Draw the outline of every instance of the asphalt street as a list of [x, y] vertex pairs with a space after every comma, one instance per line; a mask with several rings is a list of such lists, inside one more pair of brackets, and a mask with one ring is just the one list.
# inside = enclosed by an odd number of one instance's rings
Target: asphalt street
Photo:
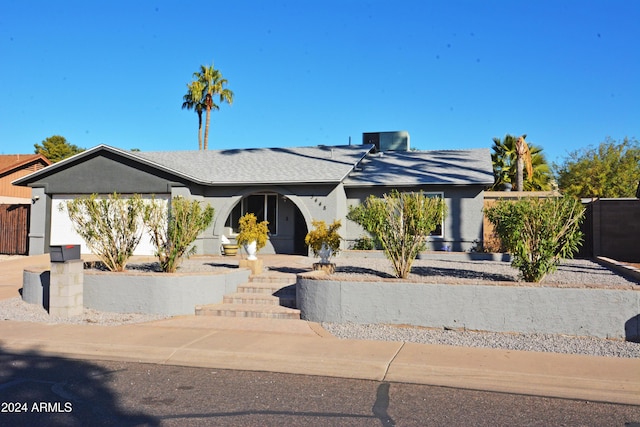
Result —
[[41, 356], [37, 352], [14, 354], [0, 353], [0, 426], [268, 426], [594, 426], [617, 426], [640, 427], [640, 406], [633, 406], [466, 390], [411, 384], [262, 372], [224, 370], [123, 362], [83, 361]]

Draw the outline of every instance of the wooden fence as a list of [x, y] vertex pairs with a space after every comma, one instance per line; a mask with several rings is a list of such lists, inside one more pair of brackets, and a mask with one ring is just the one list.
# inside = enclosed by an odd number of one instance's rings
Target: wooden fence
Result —
[[21, 255], [28, 255], [29, 228], [30, 204], [0, 204], [0, 254]]

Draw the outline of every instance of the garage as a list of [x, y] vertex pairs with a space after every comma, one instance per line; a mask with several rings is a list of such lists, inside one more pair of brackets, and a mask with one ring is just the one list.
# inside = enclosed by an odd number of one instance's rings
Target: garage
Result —
[[[90, 254], [91, 252], [82, 238], [76, 232], [66, 210], [60, 207], [64, 207], [67, 201], [72, 200], [78, 197], [86, 197], [86, 195], [71, 195], [60, 194], [52, 196], [51, 223], [50, 245], [81, 244], [81, 254]], [[149, 235], [145, 232], [139, 244], [134, 252], [134, 255], [155, 256], [155, 248], [151, 242]], [[169, 194], [156, 194], [154, 199], [162, 201], [168, 207]], [[148, 201], [152, 201], [152, 195], [142, 195], [143, 200]], [[126, 195], [121, 196], [126, 199]]]

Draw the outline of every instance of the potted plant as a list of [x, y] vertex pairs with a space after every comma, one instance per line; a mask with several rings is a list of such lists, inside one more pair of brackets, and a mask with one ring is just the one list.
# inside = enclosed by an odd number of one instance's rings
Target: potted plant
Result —
[[340, 220], [336, 220], [328, 226], [326, 225], [325, 221], [312, 220], [312, 224], [314, 229], [309, 232], [305, 238], [305, 242], [312, 250], [315, 256], [320, 256], [320, 264], [329, 264], [329, 261], [332, 255], [339, 253], [341, 237], [337, 231], [341, 226]]
[[222, 246], [223, 250], [223, 254], [226, 256], [234, 256], [237, 254], [239, 247], [237, 244], [229, 243], [223, 243]]
[[239, 248], [238, 244], [234, 243], [230, 243], [232, 242], [224, 235], [223, 234], [221, 239], [222, 243], [222, 245], [221, 243], [223, 254], [226, 256], [234, 256], [236, 255]]
[[243, 245], [248, 254], [248, 260], [257, 260], [256, 253], [265, 246], [268, 238], [268, 221], [258, 222], [254, 213], [248, 213], [239, 218], [239, 233], [236, 238], [237, 245]]

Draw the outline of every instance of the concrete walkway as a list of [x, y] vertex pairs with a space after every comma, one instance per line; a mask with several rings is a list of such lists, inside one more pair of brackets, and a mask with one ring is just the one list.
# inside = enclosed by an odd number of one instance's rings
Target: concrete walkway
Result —
[[[317, 324], [299, 320], [283, 320], [181, 316], [165, 320], [121, 326], [52, 324], [0, 321], [0, 352], [59, 356], [87, 360], [114, 360], [210, 368], [266, 371], [436, 385], [451, 387], [640, 405], [640, 360], [504, 350], [470, 348], [393, 342], [342, 340], [332, 337]], [[0, 261], [0, 298], [16, 297], [21, 286], [22, 270], [26, 266], [47, 264], [49, 258], [41, 256]], [[279, 268], [303, 268], [312, 259], [271, 256], [265, 258], [265, 264]]]

